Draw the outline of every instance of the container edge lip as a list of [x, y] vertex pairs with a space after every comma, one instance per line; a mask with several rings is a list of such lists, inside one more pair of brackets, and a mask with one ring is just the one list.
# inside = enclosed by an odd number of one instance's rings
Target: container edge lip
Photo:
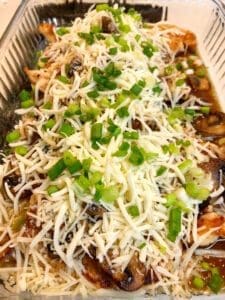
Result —
[[[15, 25], [17, 21], [20, 17], [20, 16], [25, 9], [26, 9], [27, 5], [30, 1], [31, 0], [24, 0], [22, 1], [21, 1], [15, 12], [11, 18], [11, 19], [8, 24], [2, 35], [0, 39], [0, 49], [3, 47], [9, 37], [13, 35], [16, 29], [16, 27]], [[11, 29], [15, 28], [14, 29], [14, 30]], [[1, 55], [0, 57], [1, 59]]]

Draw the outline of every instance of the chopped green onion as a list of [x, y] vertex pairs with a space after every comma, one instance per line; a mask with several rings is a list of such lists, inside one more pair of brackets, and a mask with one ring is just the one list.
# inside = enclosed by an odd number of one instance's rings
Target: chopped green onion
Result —
[[91, 28], [91, 32], [96, 34], [97, 33], [101, 33], [102, 32], [102, 28], [98, 25], [92, 25]]
[[170, 154], [178, 155], [180, 152], [179, 148], [177, 147], [175, 143], [170, 143], [168, 146], [168, 150]]
[[117, 115], [121, 118], [124, 118], [129, 116], [128, 107], [124, 106], [120, 108], [116, 111]]
[[82, 169], [82, 165], [80, 161], [76, 159], [75, 160], [72, 164], [67, 166], [68, 171], [72, 174], [73, 174], [81, 170]]
[[204, 106], [200, 108], [200, 111], [205, 114], [209, 114], [210, 111], [210, 107], [206, 106]]
[[136, 140], [139, 138], [139, 133], [136, 131], [130, 131], [132, 132], [128, 131], [124, 131], [126, 132], [123, 132], [123, 136], [125, 139], [129, 139]]
[[112, 186], [104, 187], [102, 190], [102, 200], [107, 203], [111, 203], [113, 204], [119, 196], [119, 191], [117, 186], [113, 185]]
[[162, 175], [166, 172], [167, 168], [168, 167], [163, 166], [159, 166], [161, 167], [157, 170], [156, 175], [157, 177]]
[[30, 99], [29, 100], [23, 101], [21, 103], [21, 108], [25, 108], [23, 109], [29, 108], [33, 106], [34, 106], [34, 100]]
[[121, 23], [118, 28], [119, 28], [119, 30], [125, 33], [129, 33], [131, 30], [130, 26], [127, 24], [125, 24]]
[[40, 60], [42, 63], [47, 63], [49, 59], [48, 57], [41, 57]]
[[68, 29], [64, 27], [61, 27], [57, 29], [56, 32], [59, 36], [62, 36], [70, 32], [69, 29]]
[[168, 118], [168, 122], [172, 125], [174, 125], [176, 123], [177, 119], [181, 120], [185, 118], [185, 114], [183, 109], [180, 107], [174, 107], [173, 109], [169, 111]]
[[25, 146], [22, 145], [20, 146], [15, 147], [15, 152], [20, 155], [23, 156], [25, 156], [27, 154], [28, 150], [29, 149]]
[[182, 86], [185, 82], [185, 80], [183, 79], [178, 79], [176, 82], [176, 86], [178, 87]]
[[203, 201], [207, 199], [208, 198], [210, 193], [209, 189], [208, 189], [204, 187], [199, 186], [194, 182], [187, 182], [185, 186], [185, 189], [188, 195], [193, 198], [196, 199]]
[[48, 187], [47, 192], [49, 196], [58, 191], [59, 191], [59, 189], [56, 185], [52, 185]]
[[19, 215], [15, 216], [13, 219], [12, 224], [11, 222], [11, 227], [13, 232], [17, 232], [21, 230], [26, 221], [27, 214], [26, 211], [27, 210], [20, 212]]
[[182, 71], [183, 69], [183, 67], [182, 62], [181, 64], [180, 62], [176, 64], [176, 68], [178, 71]]
[[170, 241], [175, 242], [176, 239], [181, 230], [181, 221], [182, 215], [181, 208], [175, 207], [170, 209], [169, 219], [168, 230], [168, 234], [167, 236]]
[[142, 86], [138, 84], [134, 84], [131, 88], [130, 91], [133, 95], [138, 96], [140, 96], [138, 95], [142, 92], [143, 88]]
[[194, 109], [186, 108], [184, 111], [184, 113], [191, 116], [191, 117], [195, 116], [196, 112]]
[[53, 102], [49, 101], [45, 103], [42, 108], [45, 109], [51, 109], [52, 107], [52, 103]]
[[122, 52], [126, 52], [130, 50], [130, 48], [126, 40], [120, 36], [114, 36], [115, 41], [120, 45], [120, 49]]
[[210, 267], [209, 263], [203, 261], [201, 264], [202, 269], [203, 269], [207, 271], [211, 270], [210, 269]]
[[64, 161], [63, 157], [62, 159], [58, 160], [58, 162], [51, 167], [48, 172], [48, 175], [51, 180], [54, 180], [60, 176], [62, 172], [66, 169], [66, 166], [64, 162]]
[[28, 91], [24, 89], [19, 93], [19, 97], [20, 101], [23, 101], [21, 102], [26, 101], [32, 99], [31, 92]]
[[224, 281], [220, 274], [218, 273], [220, 272], [212, 272], [212, 274], [210, 280], [208, 284], [209, 288], [215, 293], [218, 294], [221, 289], [224, 283]]
[[111, 62], [105, 67], [104, 71], [107, 77], [119, 77], [117, 76], [121, 75], [121, 71], [117, 68], [116, 67], [114, 63], [115, 62]]
[[138, 250], [139, 248], [140, 250], [144, 248], [146, 245], [146, 243], [144, 242], [138, 246]]
[[85, 176], [81, 175], [80, 175], [76, 181], [79, 186], [85, 191], [87, 191], [90, 187], [91, 185], [89, 179], [88, 180]]
[[99, 141], [101, 139], [102, 135], [103, 127], [102, 123], [96, 123], [92, 125], [91, 130], [91, 140], [94, 141]]
[[56, 121], [55, 120], [51, 118], [51, 119], [48, 120], [43, 126], [44, 130], [48, 131], [46, 130], [50, 129], [49, 130], [53, 128], [56, 123]]
[[87, 172], [89, 171], [91, 166], [92, 160], [91, 158], [86, 158], [88, 159], [84, 159], [82, 162], [82, 166], [84, 171]]
[[76, 160], [77, 160], [69, 150], [68, 150], [64, 152], [63, 157], [64, 162], [67, 167], [73, 165]]
[[6, 140], [8, 143], [12, 143], [18, 141], [20, 138], [20, 134], [19, 130], [13, 130], [13, 131], [7, 134], [6, 136]]
[[170, 76], [174, 71], [174, 66], [172, 65], [167, 66], [164, 70], [164, 72], [166, 76]]
[[101, 181], [102, 177], [102, 173], [98, 171], [97, 171], [93, 173], [92, 173], [89, 179], [91, 184], [91, 185], [95, 185]]
[[205, 284], [204, 280], [200, 277], [198, 276], [194, 276], [194, 278], [192, 280], [192, 285], [197, 289], [203, 289], [205, 285]]
[[64, 122], [61, 126], [59, 130], [59, 133], [62, 135], [67, 137], [70, 136], [75, 133], [75, 129], [74, 128], [70, 123]]
[[136, 217], [140, 215], [139, 210], [137, 205], [131, 205], [133, 206], [129, 206], [127, 209], [127, 211], [132, 217]]
[[98, 101], [98, 103], [99, 105], [104, 108], [109, 108], [110, 106], [110, 100], [106, 97], [103, 98]]
[[157, 48], [155, 46], [154, 47], [152, 43], [148, 42], [142, 42], [141, 47], [142, 45], [143, 52], [147, 57], [151, 58], [153, 56], [154, 52], [158, 51], [157, 50]]
[[162, 91], [162, 88], [158, 85], [157, 85], [153, 87], [152, 90], [154, 94], [160, 95]]
[[110, 7], [108, 4], [104, 3], [102, 4], [100, 4], [96, 5], [96, 10], [97, 12], [101, 11], [105, 11], [103, 10], [108, 11]]
[[129, 157], [129, 162], [134, 165], [137, 166], [141, 165], [142, 164], [143, 164], [145, 159], [143, 154], [141, 150], [135, 145], [131, 146], [131, 153]]
[[196, 75], [201, 78], [206, 77], [207, 73], [207, 72], [205, 67], [199, 67], [195, 72]]
[[77, 34], [79, 35], [78, 36], [85, 40], [88, 45], [92, 45], [93, 44], [95, 40], [94, 35], [92, 32], [88, 33], [81, 32]]
[[192, 161], [190, 159], [186, 159], [186, 160], [179, 164], [178, 167], [182, 173], [186, 173], [190, 169], [192, 165]]
[[109, 49], [109, 54], [112, 55], [116, 55], [118, 51], [118, 48], [117, 47], [113, 47]]
[[141, 35], [137, 34], [135, 35], [135, 39], [138, 43], [141, 38]]
[[115, 137], [116, 137], [121, 133], [121, 129], [118, 125], [114, 124], [112, 120], [110, 119], [108, 120], [109, 124], [108, 128], [107, 128], [111, 135]]
[[70, 83], [69, 77], [68, 79], [66, 76], [60, 75], [58, 77], [57, 75], [57, 79], [63, 83], [68, 84]]
[[116, 151], [113, 155], [113, 156], [122, 157], [126, 156], [130, 147], [129, 143], [125, 142], [123, 142], [120, 146], [118, 150], [119, 151]]
[[131, 16], [132, 16], [132, 17], [136, 22], [137, 20], [137, 22], [142, 20], [142, 18], [141, 14], [137, 12], [134, 8], [130, 8], [127, 13]]
[[87, 94], [89, 98], [93, 98], [94, 99], [98, 97], [99, 96], [99, 92], [96, 90], [94, 90], [87, 93]]
[[79, 105], [75, 103], [70, 103], [67, 109], [68, 110], [66, 110], [64, 115], [67, 117], [70, 117], [74, 115], [79, 114], [81, 113]]

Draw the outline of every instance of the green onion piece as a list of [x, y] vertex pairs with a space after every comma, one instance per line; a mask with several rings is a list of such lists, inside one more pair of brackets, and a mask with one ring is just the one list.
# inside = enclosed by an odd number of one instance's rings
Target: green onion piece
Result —
[[101, 107], [105, 108], [109, 108], [110, 106], [110, 102], [108, 98], [106, 97], [104, 97], [98, 101], [98, 103]]
[[129, 33], [131, 30], [130, 26], [127, 24], [125, 24], [121, 23], [118, 28], [119, 28], [119, 30], [125, 33]]
[[196, 112], [194, 109], [186, 108], [184, 111], [184, 113], [191, 116], [191, 117], [195, 116]]
[[171, 208], [169, 216], [168, 233], [168, 235], [167, 236], [170, 241], [175, 242], [176, 239], [181, 230], [181, 223], [182, 213], [180, 208], [174, 207], [176, 208]]
[[47, 63], [49, 59], [48, 57], [41, 57], [40, 60], [42, 63]]
[[111, 135], [112, 136], [116, 137], [121, 133], [121, 129], [118, 125], [114, 124], [112, 120], [110, 118], [108, 122], [109, 124], [108, 128], [107, 128]]
[[220, 274], [218, 273], [220, 272], [212, 272], [212, 274], [210, 280], [208, 284], [209, 288], [215, 293], [218, 294], [221, 289], [224, 283], [224, 281]]
[[128, 152], [130, 146], [129, 143], [125, 142], [123, 142], [120, 146], [118, 150], [119, 151], [116, 151], [113, 155], [113, 156], [122, 157], [126, 156]]
[[72, 166], [76, 160], [77, 160], [69, 150], [68, 150], [64, 152], [63, 157], [64, 162], [67, 167], [70, 166]]
[[142, 148], [140, 148], [141, 151], [143, 155], [145, 160], [152, 160], [157, 158], [158, 157], [158, 153], [151, 152], [147, 152]]
[[162, 88], [158, 85], [157, 85], [152, 88], [153, 94], [155, 94], [160, 95], [162, 91]]
[[138, 21], [142, 21], [142, 17], [141, 14], [138, 13], [134, 8], [130, 8], [127, 13], [131, 16], [132, 16], [133, 19], [138, 22]]
[[67, 117], [70, 117], [74, 115], [79, 115], [81, 113], [79, 105], [75, 103], [70, 103], [67, 109], [68, 110], [66, 110], [64, 115]]
[[190, 159], [186, 159], [186, 160], [179, 164], [178, 167], [182, 173], [186, 173], [190, 169], [192, 165], [192, 161]]
[[114, 36], [115, 41], [120, 45], [120, 49], [122, 52], [126, 52], [130, 50], [130, 48], [126, 40], [120, 36]]
[[92, 25], [91, 28], [91, 32], [96, 34], [97, 33], [101, 33], [102, 32], [102, 28], [98, 25]]
[[82, 166], [84, 171], [87, 172], [89, 171], [91, 166], [92, 160], [91, 158], [87, 158], [89, 159], [84, 159], [82, 162]]
[[6, 140], [8, 143], [12, 143], [18, 141], [20, 138], [20, 134], [19, 130], [13, 130], [13, 131], [7, 134], [6, 136]]
[[88, 108], [82, 109], [83, 113], [81, 114], [80, 119], [83, 122], [87, 122], [95, 119], [99, 114], [101, 112], [99, 108], [95, 107], [97, 108], [90, 107]]
[[102, 190], [102, 200], [107, 203], [111, 203], [113, 204], [119, 196], [119, 191], [117, 186], [113, 185], [112, 186], [104, 187]]
[[64, 27], [61, 27], [57, 29], [56, 32], [59, 36], [62, 36], [70, 32], [69, 29], [68, 29]]
[[79, 186], [85, 191], [87, 191], [90, 187], [91, 185], [89, 179], [88, 180], [85, 176], [81, 175], [80, 175], [76, 181]]
[[96, 10], [97, 12], [101, 11], [105, 11], [103, 10], [108, 11], [110, 7], [108, 4], [104, 3], [102, 4], [100, 4], [96, 5]]
[[176, 194], [175, 193], [171, 193], [167, 195], [166, 194], [166, 199], [167, 201], [166, 206], [169, 207], [179, 207], [182, 211], [187, 212], [191, 211], [189, 209], [184, 202], [177, 198]]
[[48, 174], [49, 177], [52, 181], [59, 177], [64, 170], [65, 170], [66, 166], [64, 162], [64, 161], [63, 157], [62, 159], [58, 160], [58, 162], [49, 169]]
[[25, 156], [27, 154], [28, 150], [29, 149], [25, 146], [21, 146], [23, 145], [15, 147], [15, 152], [20, 155], [23, 156]]
[[182, 86], [185, 82], [185, 80], [183, 79], [178, 79], [176, 82], [176, 86], [178, 87]]
[[53, 193], [54, 193], [60, 190], [59, 189], [56, 185], [52, 185], [48, 187], [47, 192], [50, 197]]
[[49, 128], [49, 130], [53, 128], [56, 123], [57, 122], [53, 119], [49, 119], [43, 126], [43, 127], [46, 132]]
[[142, 45], [143, 52], [147, 57], [151, 58], [153, 56], [154, 52], [158, 51], [157, 50], [157, 48], [155, 46], [154, 47], [152, 43], [148, 42], [142, 42], [141, 47]]
[[81, 86], [81, 88], [83, 88], [89, 85], [89, 83], [86, 79]]
[[88, 33], [87, 33], [82, 32], [78, 33], [78, 36], [83, 39], [85, 40], [88, 45], [92, 45], [93, 44], [95, 40], [94, 35], [92, 32]]
[[102, 135], [103, 127], [102, 123], [96, 123], [92, 125], [91, 130], [91, 140], [94, 141], [99, 141], [101, 139]]
[[138, 246], [139, 249], [143, 249], [146, 245], [146, 243], [144, 242]]
[[182, 140], [177, 140], [176, 143], [178, 145], [180, 145], [184, 147], [189, 147], [191, 144], [192, 143], [188, 140], [184, 140], [180, 139]]
[[102, 173], [98, 171], [96, 171], [92, 173], [89, 177], [89, 178], [91, 185], [95, 185], [101, 181], [102, 177]]
[[118, 51], [118, 48], [117, 47], [113, 47], [109, 49], [109, 54], [112, 55], [116, 55]]
[[183, 67], [182, 62], [181, 64], [180, 62], [176, 64], [176, 68], [178, 71], [182, 71], [183, 69]]
[[28, 91], [24, 89], [19, 93], [19, 97], [20, 101], [23, 101], [21, 102], [26, 101], [32, 99], [31, 92]]
[[68, 84], [70, 83], [69, 77], [68, 79], [66, 76], [60, 75], [58, 77], [57, 75], [57, 79], [63, 83]]
[[20, 215], [15, 216], [13, 219], [11, 226], [13, 232], [17, 232], [21, 230], [26, 221], [26, 217], [27, 217], [26, 211], [23, 211], [18, 214]]
[[192, 285], [197, 289], [203, 289], [205, 285], [205, 284], [204, 280], [200, 277], [198, 276], [194, 276], [192, 280]]
[[139, 133], [136, 131], [128, 132], [130, 131], [127, 131], [123, 132], [123, 137], [126, 139], [137, 140], [139, 137]]
[[159, 166], [161, 167], [157, 170], [156, 175], [157, 177], [162, 175], [166, 172], [167, 168], [168, 167], [163, 166]]
[[73, 174], [81, 170], [82, 170], [82, 165], [80, 161], [76, 159], [75, 160], [72, 164], [67, 166], [68, 171], [72, 174]]
[[177, 119], [181, 120], [185, 119], [185, 115], [184, 110], [180, 107], [174, 107], [173, 109], [169, 111], [168, 118], [168, 122], [172, 125], [174, 125], [176, 123]]
[[139, 210], [137, 205], [131, 205], [133, 206], [129, 206], [127, 209], [127, 211], [132, 217], [136, 217], [140, 215]]
[[63, 136], [67, 137], [70, 136], [75, 133], [75, 130], [73, 126], [69, 123], [64, 122], [61, 126], [59, 130], [59, 133]]
[[200, 111], [205, 114], [209, 114], [210, 111], [210, 107], [206, 106], [204, 106], [200, 108]]
[[180, 152], [179, 148], [177, 147], [175, 143], [171, 143], [168, 145], [169, 153], [171, 154], [178, 155]]
[[201, 78], [206, 77], [207, 73], [207, 72], [205, 67], [199, 67], [195, 72], [196, 75]]
[[99, 92], [96, 90], [94, 90], [87, 93], [87, 94], [89, 98], [91, 98], [95, 99], [99, 96]]
[[116, 67], [114, 63], [115, 62], [111, 62], [105, 67], [104, 71], [107, 77], [119, 77], [117, 76], [121, 75], [121, 71], [117, 68]]
[[95, 187], [96, 191], [95, 189], [94, 199], [96, 202], [100, 202], [99, 201], [102, 197], [102, 193], [103, 185], [98, 183], [98, 185], [97, 183]]
[[117, 115], [121, 118], [124, 118], [129, 116], [128, 107], [124, 106], [120, 108], [116, 111]]
[[134, 84], [131, 88], [130, 91], [133, 95], [138, 96], [140, 96], [138, 95], [142, 92], [143, 88], [142, 86], [138, 84]]
[[210, 266], [209, 263], [203, 261], [202, 263], [201, 261], [201, 266], [203, 270], [209, 271], [210, 270]]
[[49, 101], [45, 103], [42, 108], [44, 109], [48, 109], [47, 110], [52, 108], [52, 103], [53, 102]]
[[144, 156], [141, 150], [135, 145], [131, 146], [131, 153], [129, 157], [129, 162], [132, 164], [136, 166], [138, 166], [144, 163]]
[[188, 195], [193, 198], [196, 199], [203, 201], [207, 199], [208, 198], [210, 193], [209, 189], [208, 189], [204, 187], [199, 186], [194, 182], [187, 182], [185, 186], [185, 189]]
[[141, 37], [141, 35], [137, 34], [135, 35], [135, 39], [138, 43], [140, 41]]
[[123, 91], [122, 93], [117, 96], [116, 99], [115, 103], [112, 105], [112, 108], [116, 108], [115, 109], [119, 106], [126, 100], [127, 96]]
[[29, 108], [33, 106], [34, 106], [34, 100], [30, 99], [28, 100], [22, 101], [21, 104], [21, 108], [25, 108], [23, 109]]
[[164, 72], [166, 76], [170, 76], [174, 71], [174, 66], [172, 65], [167, 66], [164, 70]]

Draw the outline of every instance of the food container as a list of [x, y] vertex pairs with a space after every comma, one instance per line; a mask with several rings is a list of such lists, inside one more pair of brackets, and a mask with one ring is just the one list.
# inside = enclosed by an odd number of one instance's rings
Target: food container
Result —
[[[89, 7], [99, 1], [87, 0], [47, 0], [23, 0], [0, 42], [0, 111], [1, 116], [0, 121], [0, 136], [4, 137], [5, 134], [13, 125], [16, 120], [14, 110], [17, 105], [17, 95], [21, 88], [28, 84], [27, 80], [23, 72], [23, 67], [27, 66], [31, 67], [34, 59], [35, 51], [43, 47], [44, 43], [43, 39], [37, 31], [37, 25], [41, 22], [49, 22], [58, 26], [70, 24], [75, 17], [83, 16]], [[128, 7], [133, 7], [142, 13], [145, 20], [151, 22], [166, 21], [192, 31], [197, 35], [199, 51], [209, 71], [221, 109], [225, 111], [225, 2], [220, 0], [128, 0], [116, 1], [109, 1], [110, 4], [119, 3]], [[0, 288], [0, 299], [30, 299], [45, 300], [49, 297], [40, 296], [18, 295], [12, 296]], [[225, 295], [219, 295], [210, 297], [204, 296], [195, 297], [199, 300], [207, 299], [211, 300], [218, 299], [225, 299]], [[70, 297], [52, 297], [49, 299], [73, 299]], [[162, 295], [153, 299], [169, 299], [169, 297]], [[117, 300], [123, 298], [131, 299], [131, 296], [118, 296]], [[138, 297], [132, 296], [133, 300]], [[0, 140], [0, 145], [4, 142]], [[105, 299], [109, 299], [108, 295]]]

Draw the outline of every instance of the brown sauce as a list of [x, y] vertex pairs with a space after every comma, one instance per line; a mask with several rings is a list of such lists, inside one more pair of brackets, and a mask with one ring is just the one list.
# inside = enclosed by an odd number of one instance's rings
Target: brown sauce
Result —
[[225, 279], [225, 257], [223, 258], [219, 257], [207, 256], [208, 257], [204, 257], [204, 261], [208, 263], [212, 266], [218, 268], [222, 277]]

